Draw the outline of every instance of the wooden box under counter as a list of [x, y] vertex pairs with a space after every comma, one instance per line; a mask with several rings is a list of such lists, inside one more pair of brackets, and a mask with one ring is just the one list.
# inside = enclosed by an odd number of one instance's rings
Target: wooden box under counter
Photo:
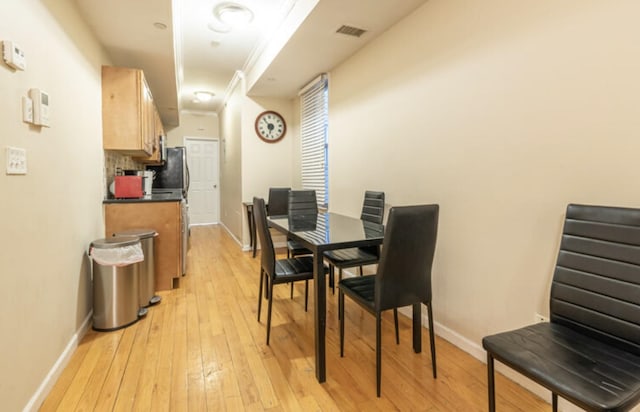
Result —
[[124, 201], [112, 200], [104, 202], [105, 212], [105, 236], [110, 237], [116, 232], [133, 229], [152, 229], [159, 233], [154, 239], [155, 259], [155, 291], [168, 290], [178, 285], [182, 272], [181, 239], [181, 201]]

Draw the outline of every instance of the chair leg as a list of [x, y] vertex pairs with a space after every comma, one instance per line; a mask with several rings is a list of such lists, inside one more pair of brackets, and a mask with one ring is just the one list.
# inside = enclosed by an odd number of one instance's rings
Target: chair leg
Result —
[[290, 282], [290, 299], [293, 299], [294, 286], [294, 282]]
[[[305, 280], [305, 312], [307, 312], [308, 304], [308, 280]], [[293, 282], [292, 283], [293, 285]]]
[[267, 329], [267, 333], [266, 342], [267, 346], [269, 345], [270, 335], [271, 318], [272, 312], [273, 292], [273, 282], [271, 282], [270, 285], [270, 290], [268, 304], [268, 310]]
[[361, 266], [359, 266], [359, 275], [362, 276], [363, 276], [363, 267]]
[[395, 327], [396, 343], [398, 344], [400, 343], [399, 338], [399, 334], [398, 317], [398, 313], [397, 308], [395, 308], [393, 309], [394, 313], [394, 321]]
[[433, 314], [431, 302], [426, 303], [428, 314], [428, 318], [429, 334], [432, 363], [433, 378], [436, 379], [437, 377], [436, 356], [435, 339], [435, 334], [433, 324]]
[[265, 283], [265, 287], [264, 294], [265, 294], [264, 298], [267, 299], [269, 298], [269, 278], [267, 274], [265, 273], [264, 272], [264, 277], [263, 279]]
[[377, 390], [377, 397], [381, 397], [381, 314], [379, 311], [376, 315], [376, 368]]
[[339, 289], [339, 295], [338, 300], [339, 310], [340, 332], [339, 330], [340, 340], [340, 356], [343, 357], [344, 355], [344, 296], [343, 292]]
[[258, 299], [258, 304], [257, 319], [259, 323], [260, 321], [261, 310], [262, 296], [262, 292], [264, 279], [265, 275], [262, 269], [261, 270], [260, 277], [260, 281]]
[[558, 396], [556, 393], [552, 393], [552, 408], [553, 412], [557, 412], [558, 410]]
[[342, 268], [339, 268], [339, 277], [338, 281], [340, 282], [342, 279]]
[[492, 355], [487, 352], [487, 361], [488, 383], [488, 412], [495, 412], [495, 393], [494, 370], [494, 360]]

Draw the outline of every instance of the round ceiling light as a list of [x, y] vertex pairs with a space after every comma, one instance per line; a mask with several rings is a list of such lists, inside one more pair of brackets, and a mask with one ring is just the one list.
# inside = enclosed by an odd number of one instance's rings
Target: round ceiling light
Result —
[[248, 24], [253, 20], [254, 14], [250, 9], [243, 5], [236, 3], [229, 2], [227, 3], [222, 3], [215, 7], [213, 13], [216, 18], [223, 23], [228, 25], [231, 27], [239, 27]]
[[197, 91], [193, 93], [198, 101], [199, 102], [206, 102], [210, 101], [213, 97], [214, 93], [206, 91]]

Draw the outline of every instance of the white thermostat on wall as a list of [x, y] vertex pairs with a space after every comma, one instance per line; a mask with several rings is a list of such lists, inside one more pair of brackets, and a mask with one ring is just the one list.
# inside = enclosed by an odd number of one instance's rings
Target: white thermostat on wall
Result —
[[3, 51], [3, 58], [7, 65], [15, 69], [20, 70], [25, 70], [26, 66], [26, 60], [23, 49], [18, 46], [18, 45], [11, 41], [2, 41]]
[[36, 88], [29, 89], [29, 96], [33, 103], [33, 124], [48, 127], [50, 126], [49, 119], [49, 97], [48, 93]]

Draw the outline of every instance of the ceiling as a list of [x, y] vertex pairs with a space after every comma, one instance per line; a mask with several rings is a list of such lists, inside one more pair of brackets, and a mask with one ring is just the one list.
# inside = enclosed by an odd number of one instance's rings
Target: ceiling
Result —
[[[426, 0], [115, 0], [75, 0], [84, 18], [104, 47], [114, 65], [141, 68], [144, 73], [165, 126], [171, 128], [178, 125], [180, 113], [185, 111], [216, 112], [222, 107], [227, 89], [237, 70], [247, 74], [248, 95], [293, 98], [300, 88], [321, 73], [329, 71], [346, 58], [425, 2]], [[253, 20], [247, 26], [227, 31], [227, 27], [214, 17], [213, 10], [220, 4], [230, 2], [246, 6], [253, 12]], [[335, 31], [344, 25], [367, 30], [359, 37], [349, 36]], [[194, 92], [201, 90], [213, 92], [215, 97], [207, 103], [195, 101]]]

